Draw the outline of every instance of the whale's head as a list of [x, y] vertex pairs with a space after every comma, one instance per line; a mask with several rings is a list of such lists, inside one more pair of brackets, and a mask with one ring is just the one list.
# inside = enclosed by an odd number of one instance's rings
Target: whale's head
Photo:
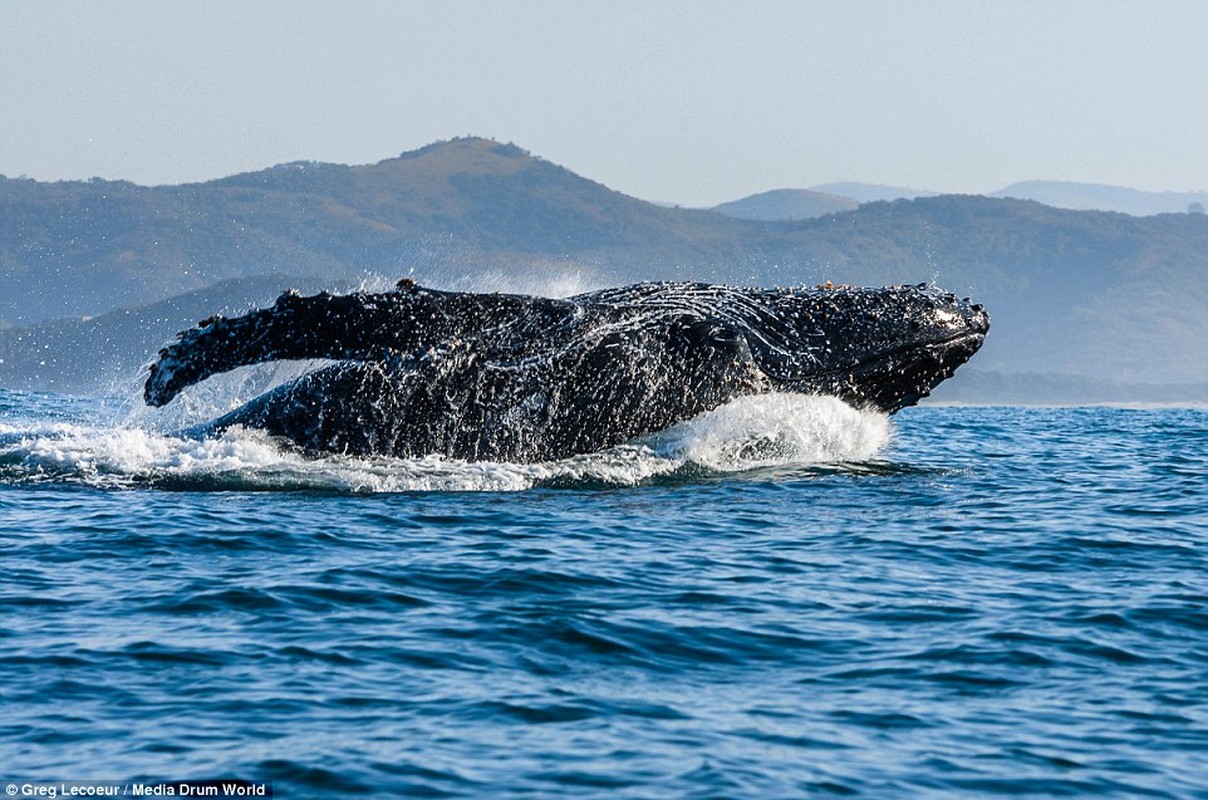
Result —
[[756, 302], [732, 309], [743, 330], [753, 361], [776, 390], [836, 395], [851, 404], [891, 413], [919, 402], [979, 349], [989, 330], [989, 316], [982, 306], [928, 284], [879, 288], [823, 287], [759, 293]]

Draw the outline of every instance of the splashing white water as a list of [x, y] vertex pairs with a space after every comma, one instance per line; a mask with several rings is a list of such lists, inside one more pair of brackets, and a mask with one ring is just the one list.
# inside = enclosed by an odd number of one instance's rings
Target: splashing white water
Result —
[[782, 394], [745, 397], [644, 439], [596, 453], [541, 464], [470, 463], [433, 456], [415, 459], [338, 457], [309, 458], [280, 444], [262, 432], [236, 428], [212, 439], [181, 438], [139, 425], [119, 426], [55, 421], [27, 426], [0, 425], [0, 477], [33, 480], [67, 480], [108, 487], [158, 486], [187, 489], [310, 490], [366, 493], [420, 491], [513, 491], [548, 485], [592, 485], [631, 486], [689, 469], [693, 473], [731, 473], [764, 467], [865, 461], [872, 458], [890, 441], [892, 427], [886, 415], [855, 410], [835, 398]]
[[786, 393], [741, 397], [724, 406], [681, 423], [651, 438], [656, 453], [665, 458], [685, 460], [715, 471], [727, 472], [788, 464], [810, 464], [834, 462], [855, 462], [868, 460], [889, 443], [892, 428], [887, 416], [879, 413], [858, 411], [837, 398]]
[[457, 291], [514, 293], [546, 297], [563, 298], [611, 285], [609, 279], [595, 265], [572, 259], [548, 259], [532, 263], [528, 269], [521, 270], [495, 269], [480, 269], [445, 282], [447, 288]]

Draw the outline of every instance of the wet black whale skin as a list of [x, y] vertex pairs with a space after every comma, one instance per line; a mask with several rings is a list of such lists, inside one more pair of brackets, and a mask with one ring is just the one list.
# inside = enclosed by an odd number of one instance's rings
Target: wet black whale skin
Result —
[[582, 294], [568, 299], [437, 291], [402, 280], [395, 292], [302, 296], [287, 291], [270, 307], [232, 318], [214, 317], [185, 332], [161, 353], [144, 387], [147, 404], [164, 405], [189, 385], [242, 365], [282, 359], [328, 359], [336, 361], [266, 393], [196, 431], [205, 436], [235, 425], [263, 429], [308, 451], [409, 457], [436, 454], [467, 460], [538, 462], [599, 450], [669, 426], [744, 395], [781, 391], [835, 395], [854, 405], [894, 412], [917, 402], [976, 352], [989, 329], [985, 309], [930, 285], [875, 288], [828, 287], [780, 289], [745, 288], [694, 283], [648, 283]]

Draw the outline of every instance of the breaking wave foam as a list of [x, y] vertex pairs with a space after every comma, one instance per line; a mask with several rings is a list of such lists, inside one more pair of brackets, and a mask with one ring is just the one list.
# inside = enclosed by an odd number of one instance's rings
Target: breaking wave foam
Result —
[[310, 490], [361, 493], [424, 491], [514, 491], [543, 486], [630, 486], [658, 480], [736, 473], [772, 467], [862, 462], [870, 460], [889, 443], [893, 428], [886, 415], [856, 410], [834, 398], [786, 394], [772, 394], [739, 399], [659, 433], [600, 452], [542, 464], [472, 463], [432, 456], [410, 459], [341, 456], [307, 457], [278, 443], [263, 432], [236, 428], [212, 439], [190, 439], [154, 430], [137, 417], [123, 425], [65, 421], [34, 422], [27, 426], [0, 425], [0, 480], [75, 482], [110, 488], [152, 487], [187, 490]]
[[741, 397], [722, 407], [702, 414], [650, 438], [656, 452], [667, 458], [685, 460], [715, 471], [724, 472], [783, 465], [866, 461], [889, 443], [892, 428], [887, 416], [879, 413], [859, 411], [833, 397], [775, 393], [765, 395]]

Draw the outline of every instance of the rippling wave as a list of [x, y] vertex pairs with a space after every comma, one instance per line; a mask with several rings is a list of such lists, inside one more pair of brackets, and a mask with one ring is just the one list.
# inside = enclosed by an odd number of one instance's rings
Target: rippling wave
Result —
[[253, 432], [201, 442], [149, 427], [120, 403], [0, 392], [0, 761], [9, 780], [271, 780], [281, 796], [574, 797], [1204, 797], [1208, 760], [1208, 412], [1194, 409], [913, 408], [889, 421], [820, 399], [783, 396], [732, 406], [609, 453], [528, 467], [417, 460], [306, 459]]

